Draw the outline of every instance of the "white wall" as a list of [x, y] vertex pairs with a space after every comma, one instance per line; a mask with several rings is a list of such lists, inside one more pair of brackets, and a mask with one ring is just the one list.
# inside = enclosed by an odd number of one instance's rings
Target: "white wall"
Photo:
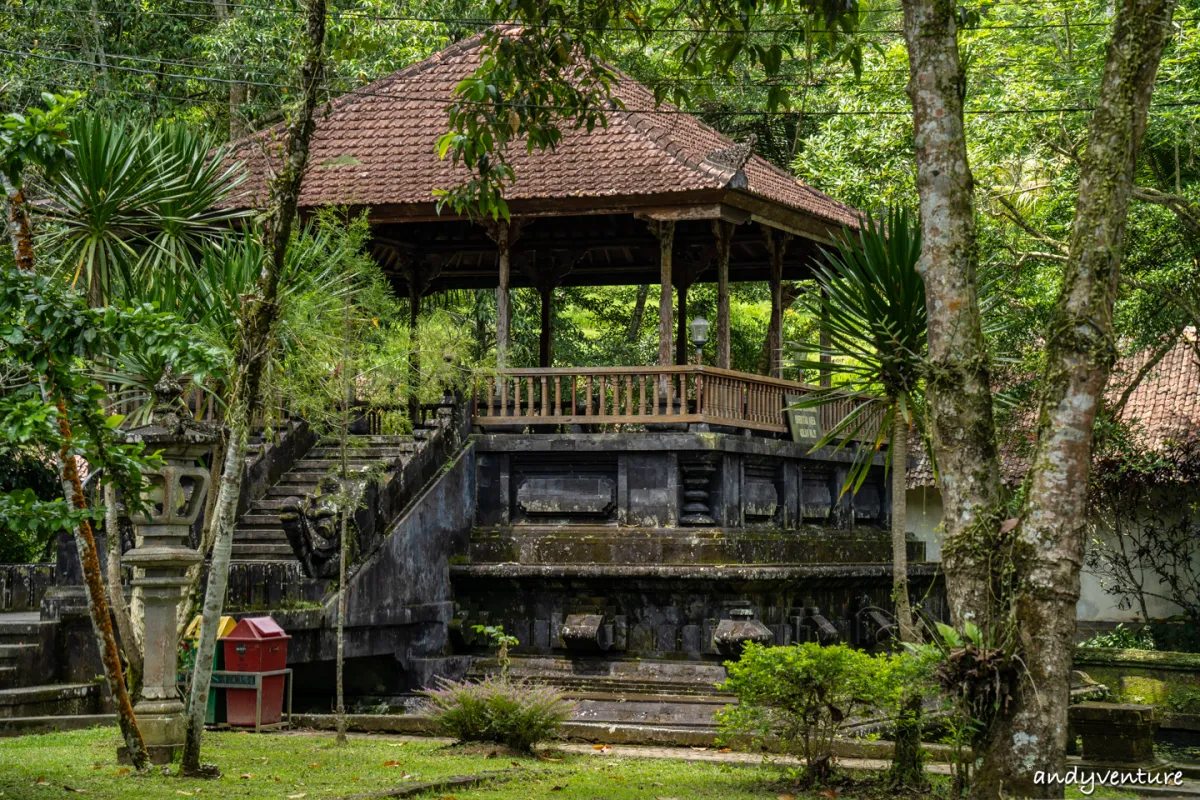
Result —
[[[943, 505], [939, 490], [930, 487], [907, 490], [907, 531], [915, 535], [917, 539], [926, 543], [926, 556], [929, 561], [940, 561], [942, 549], [941, 521], [943, 514]], [[1088, 572], [1086, 566], [1081, 575], [1081, 594], [1077, 606], [1077, 619], [1081, 621], [1113, 622], [1132, 621], [1140, 619], [1140, 612], [1136, 607], [1129, 609], [1118, 609], [1118, 598], [1106, 592], [1099, 577]], [[1178, 607], [1165, 601], [1150, 598], [1148, 602], [1149, 613], [1153, 617], [1166, 617], [1180, 612]]]
[[942, 542], [941, 523], [943, 513], [942, 501], [939, 490], [932, 487], [907, 490], [907, 531], [914, 534], [918, 540], [926, 543], [926, 558], [930, 561], [941, 561]]

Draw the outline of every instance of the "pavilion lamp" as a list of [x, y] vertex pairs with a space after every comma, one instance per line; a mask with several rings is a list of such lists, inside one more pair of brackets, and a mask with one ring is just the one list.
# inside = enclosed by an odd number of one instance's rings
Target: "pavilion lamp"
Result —
[[707, 337], [710, 324], [704, 317], [695, 317], [689, 324], [692, 342], [696, 349], [697, 364], [702, 366], [702, 353], [704, 345], [707, 341]]
[[189, 568], [203, 561], [203, 555], [189, 545], [189, 534], [203, 507], [210, 483], [209, 470], [198, 467], [195, 460], [211, 451], [219, 436], [216, 426], [195, 421], [176, 403], [183, 390], [168, 371], [155, 387], [156, 410], [150, 423], [125, 432], [127, 441], [144, 443], [146, 453], [161, 453], [163, 467], [144, 473], [146, 483], [141, 496], [146, 510], [130, 515], [140, 543], [124, 555], [124, 563], [142, 570], [132, 582], [143, 589], [145, 616], [143, 695], [134, 708], [153, 763], [169, 763], [184, 741], [184, 707], [176, 688], [176, 660], [178, 645], [176, 613]]

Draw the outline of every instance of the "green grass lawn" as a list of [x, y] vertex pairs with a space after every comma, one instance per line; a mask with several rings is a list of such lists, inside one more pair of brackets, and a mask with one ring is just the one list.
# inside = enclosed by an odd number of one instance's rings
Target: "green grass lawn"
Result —
[[[649, 800], [660, 798], [731, 800], [775, 798], [795, 794], [799, 798], [890, 796], [886, 791], [845, 789], [836, 794], [804, 794], [787, 789], [787, 768], [771, 765], [734, 765], [666, 759], [621, 758], [608, 754], [553, 753], [553, 759], [494, 757], [466, 754], [439, 741], [406, 741], [384, 737], [358, 737], [339, 748], [330, 736], [274, 735], [222, 732], [206, 732], [204, 761], [218, 763], [225, 776], [209, 781], [178, 778], [155, 769], [151, 775], [138, 776], [117, 764], [115, 754], [120, 741], [115, 727], [0, 740], [0, 800], [69, 797], [81, 789], [87, 798], [119, 800], [175, 800], [189, 796], [204, 800], [320, 800], [395, 789], [407, 784], [460, 775], [504, 770], [503, 778], [478, 787], [427, 793], [423, 797], [474, 800]], [[945, 779], [939, 779], [934, 796], [945, 796]], [[1092, 797], [1127, 797], [1098, 791]]]

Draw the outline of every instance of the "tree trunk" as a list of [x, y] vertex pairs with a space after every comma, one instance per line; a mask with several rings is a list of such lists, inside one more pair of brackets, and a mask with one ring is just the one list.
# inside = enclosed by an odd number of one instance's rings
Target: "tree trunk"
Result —
[[[213, 771], [203, 769], [199, 761], [201, 741], [211, 683], [211, 670], [216, 647], [216, 636], [226, 592], [242, 473], [246, 457], [252, 411], [247, 397], [249, 377], [240, 362], [234, 377], [233, 398], [228, 410], [227, 418], [230, 429], [215, 511], [216, 533], [212, 555], [187, 709], [186, 741], [181, 771], [186, 775], [210, 775]], [[248, 368], [261, 370], [261, 362], [255, 361]]]
[[[91, 524], [85, 519], [73, 531], [86, 586], [90, 616], [110, 691], [116, 703], [118, 722], [132, 762], [139, 771], [148, 766], [148, 753], [130, 701], [119, 658], [117, 645], [110, 618], [106, 592]], [[56, 457], [56, 467], [64, 496], [73, 509], [81, 510], [87, 507], [72, 450], [72, 433], [65, 403], [59, 391], [40, 380], [42, 402], [56, 405], [62, 448]], [[35, 264], [31, 226], [23, 192], [5, 177], [0, 178], [8, 203], [8, 227], [16, 264], [19, 270], [33, 271]]]
[[1046, 796], [1052, 789], [1036, 780], [1037, 774], [1063, 771], [1069, 686], [1084, 547], [1088, 481], [1095, 419], [1116, 352], [1112, 319], [1137, 152], [1144, 134], [1155, 77], [1170, 28], [1176, 0], [1126, 0], [1118, 5], [1087, 149], [1083, 159], [1071, 241], [1060, 293], [1048, 331], [1046, 364], [1041, 378], [1037, 437], [1030, 469], [1025, 480], [1025, 500], [1018, 525], [1012, 530], [1015, 574], [1020, 590], [1013, 599], [1025, 665], [1012, 704], [998, 716], [990, 732], [984, 763], [976, 776], [974, 795], [991, 797], [1003, 790], [1023, 796]]
[[301, 74], [303, 102], [288, 130], [283, 165], [272, 187], [273, 207], [264, 228], [269, 253], [254, 292], [244, 298], [239, 310], [239, 342], [228, 414], [230, 437], [221, 476], [220, 493], [214, 512], [216, 532], [188, 708], [187, 731], [182, 769], [185, 774], [213, 774], [200, 766], [200, 749], [218, 627], [227, 588], [234, 527], [251, 423], [259, 401], [261, 379], [269, 356], [278, 310], [276, 303], [279, 279], [283, 268], [292, 228], [296, 218], [301, 186], [308, 159], [310, 141], [315, 126], [314, 113], [324, 70], [326, 0], [307, 0], [305, 58]]
[[[190, 568], [187, 576], [189, 582], [182, 595], [177, 612], [177, 628], [181, 630], [185, 629], [195, 612], [196, 598], [203, 579], [205, 561]], [[210, 490], [205, 505], [199, 551], [204, 556], [206, 561], [211, 558], [217, 527], [215, 520], [216, 503], [219, 492]], [[210, 478], [210, 487], [219, 487], [221, 483], [221, 470], [224, 460], [219, 456], [224, 453], [224, 433], [213, 448], [209, 472]]]
[[[89, 612], [110, 691], [116, 703], [118, 721], [129, 756], [136, 769], [141, 770], [147, 767], [149, 762], [146, 746], [135, 716], [122, 671], [115, 637], [111, 622], [103, 578], [101, 572], [95, 540], [90, 522], [84, 519], [73, 531], [87, 590]], [[72, 433], [65, 403], [60, 397], [57, 402], [59, 428], [63, 443], [56, 462], [64, 495], [74, 509], [81, 510], [87, 507], [72, 450]], [[43, 387], [43, 398], [49, 401], [53, 393]]]
[[891, 486], [892, 502], [891, 525], [893, 564], [893, 592], [896, 616], [899, 624], [901, 641], [915, 643], [919, 641], [915, 625], [909, 596], [906, 525], [906, 504], [909, 425], [902, 418], [897, 407], [895, 414], [894, 429], [891, 446]]
[[634, 309], [627, 332], [627, 341], [631, 344], [636, 343], [639, 337], [643, 321], [649, 289], [649, 285], [643, 284], [638, 287]]
[[23, 191], [10, 183], [7, 178], [0, 176], [7, 199], [7, 225], [17, 269], [32, 272], [34, 268], [33, 236], [26, 203]]
[[968, 164], [963, 119], [965, 76], [959, 61], [956, 6], [937, 0], [904, 0], [904, 33], [908, 48], [910, 76], [907, 88], [913, 108], [916, 164], [923, 242], [917, 268], [926, 285], [930, 374], [927, 392], [933, 444], [939, 466], [944, 507], [945, 545], [943, 553], [948, 598], [955, 625], [971, 619], [987, 631], [991, 622], [989, 540], [998, 529], [1002, 486], [992, 407], [991, 382], [975, 283], [973, 181]]
[[336, 633], [336, 742], [340, 745], [347, 744], [344, 696], [344, 632], [346, 609], [346, 579], [349, 530], [349, 519], [355, 504], [350, 501], [352, 490], [348, 462], [349, 432], [352, 404], [354, 397], [354, 384], [350, 374], [349, 352], [350, 336], [350, 296], [348, 291], [344, 303], [344, 322], [341, 372], [345, 386], [344, 397], [344, 407], [339, 434], [341, 485], [342, 497], [340, 515], [338, 602], [338, 616]]
[[124, 595], [122, 584], [122, 558], [116, 488], [111, 482], [106, 481], [103, 488], [105, 508], [105, 530], [108, 550], [107, 571], [107, 583], [108, 595], [117, 624], [117, 628], [129, 667], [128, 684], [131, 694], [136, 695], [143, 671], [143, 655], [144, 639], [140, 637]]

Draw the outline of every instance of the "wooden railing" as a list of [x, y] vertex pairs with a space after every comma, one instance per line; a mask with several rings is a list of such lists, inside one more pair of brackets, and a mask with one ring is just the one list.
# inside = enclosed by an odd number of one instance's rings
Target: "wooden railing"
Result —
[[[784, 411], [788, 398], [814, 391], [811, 385], [705, 366], [692, 365], [664, 367], [630, 367], [507, 369], [476, 384], [474, 423], [483, 426], [518, 424], [630, 424], [705, 423], [778, 433], [788, 432]], [[870, 400], [848, 395], [817, 408], [824, 431], [831, 429], [857, 405]], [[873, 424], [856, 438], [863, 439], [875, 437]]]

